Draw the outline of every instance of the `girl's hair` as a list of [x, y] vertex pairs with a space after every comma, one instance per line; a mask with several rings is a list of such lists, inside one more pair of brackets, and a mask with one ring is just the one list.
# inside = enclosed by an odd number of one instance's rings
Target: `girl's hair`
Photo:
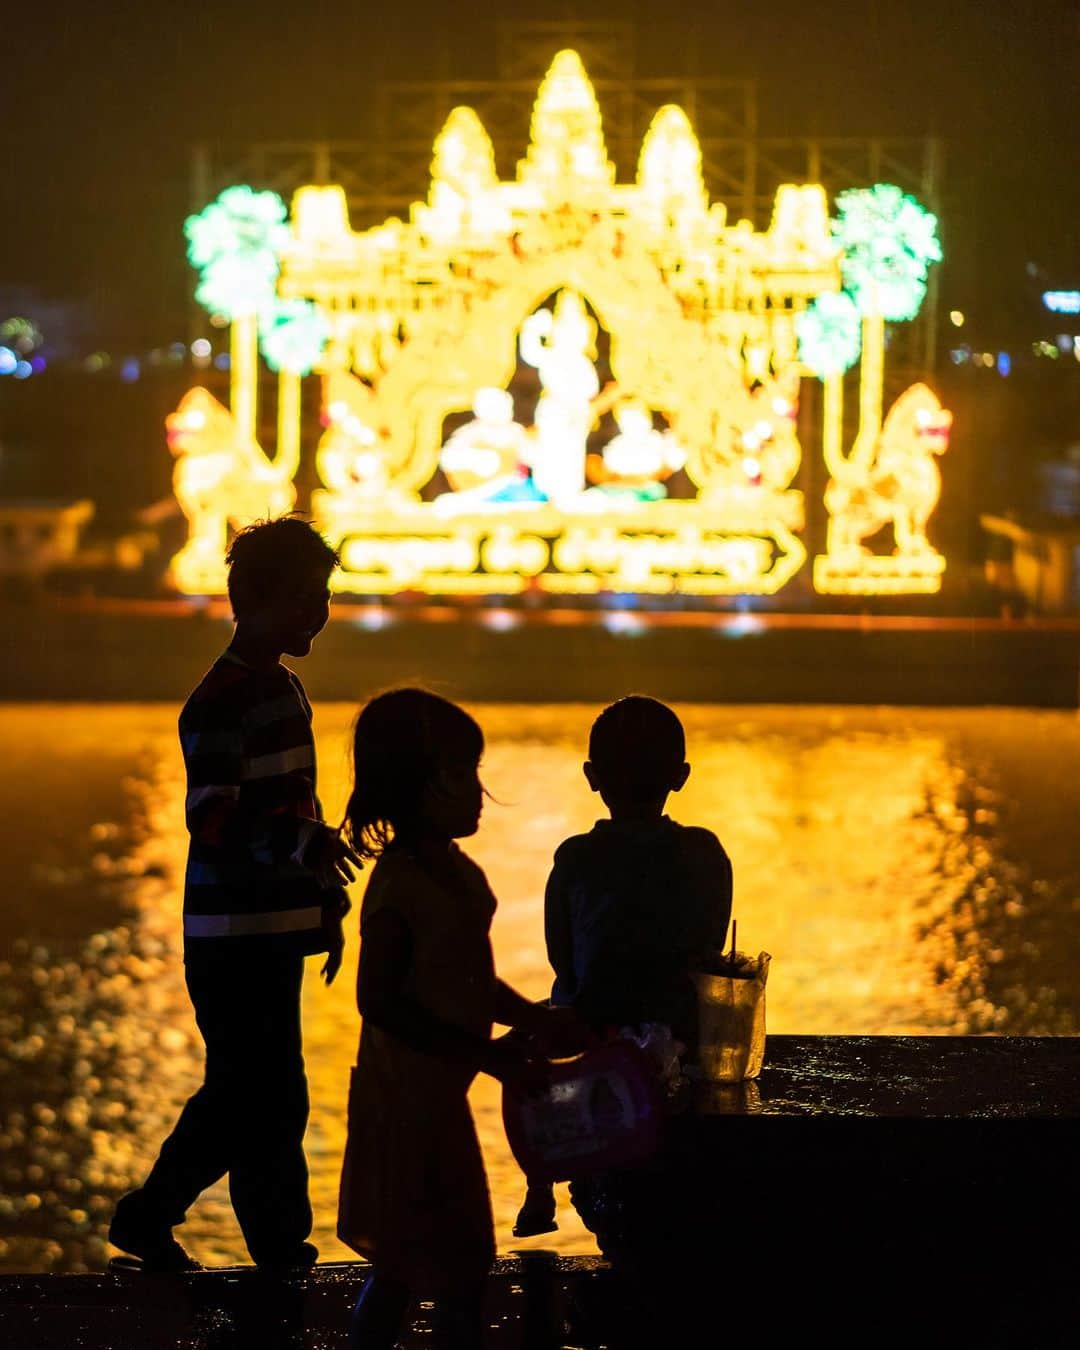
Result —
[[370, 700], [359, 713], [354, 726], [353, 757], [354, 785], [346, 810], [345, 828], [352, 847], [361, 857], [372, 858], [382, 852], [402, 826], [418, 818], [425, 788], [442, 764], [465, 761], [476, 764], [484, 751], [483, 733], [473, 717], [453, 703], [425, 689], [409, 687], [388, 691]]

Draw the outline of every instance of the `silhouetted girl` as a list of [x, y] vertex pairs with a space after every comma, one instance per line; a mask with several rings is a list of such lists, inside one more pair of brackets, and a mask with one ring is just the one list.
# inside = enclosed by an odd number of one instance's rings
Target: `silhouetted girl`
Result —
[[374, 1264], [352, 1313], [351, 1347], [392, 1347], [415, 1295], [432, 1296], [442, 1345], [469, 1347], [481, 1345], [483, 1288], [494, 1253], [492, 1215], [481, 1154], [467, 1101], [468, 1087], [477, 1070], [518, 1082], [537, 1072], [522, 1049], [489, 1038], [493, 1021], [543, 1035], [561, 1026], [559, 1012], [531, 1004], [496, 977], [488, 934], [496, 903], [482, 871], [453, 843], [478, 829], [484, 793], [477, 773], [484, 744], [478, 723], [455, 704], [422, 689], [403, 688], [378, 696], [360, 711], [354, 735], [354, 786], [347, 810], [347, 830], [358, 855], [377, 858], [363, 902], [357, 998], [363, 1025], [350, 1094], [348, 1139], [341, 1185], [338, 1232], [341, 1240]]

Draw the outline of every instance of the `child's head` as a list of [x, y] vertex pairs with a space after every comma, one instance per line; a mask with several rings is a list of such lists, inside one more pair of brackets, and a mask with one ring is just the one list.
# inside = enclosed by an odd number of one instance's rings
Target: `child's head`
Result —
[[483, 792], [477, 771], [484, 747], [483, 733], [474, 719], [456, 704], [422, 688], [400, 688], [376, 696], [362, 709], [355, 722], [353, 752], [354, 787], [346, 810], [346, 826], [353, 848], [364, 857], [377, 856], [392, 839], [423, 834], [449, 839], [473, 835], [479, 826]]
[[689, 774], [683, 727], [675, 713], [663, 703], [649, 697], [633, 695], [621, 699], [606, 708], [593, 723], [589, 740], [589, 759], [583, 768], [591, 788], [599, 793], [612, 814], [660, 815], [669, 792], [681, 790]]
[[307, 521], [293, 515], [254, 523], [236, 534], [225, 557], [228, 565], [228, 593], [237, 623], [258, 629], [262, 636], [293, 656], [308, 654], [312, 641], [325, 624], [329, 614], [329, 578], [340, 560], [337, 553]]

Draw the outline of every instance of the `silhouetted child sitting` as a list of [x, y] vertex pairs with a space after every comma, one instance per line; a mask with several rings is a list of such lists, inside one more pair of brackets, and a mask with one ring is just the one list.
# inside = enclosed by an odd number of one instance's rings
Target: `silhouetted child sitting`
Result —
[[231, 642], [187, 700], [178, 723], [187, 777], [186, 818], [190, 839], [184, 891], [183, 923], [186, 982], [206, 1048], [205, 1081], [186, 1105], [143, 1186], [120, 1199], [109, 1232], [110, 1241], [155, 1269], [185, 1270], [197, 1267], [171, 1233], [200, 1193], [228, 1173], [232, 1203], [248, 1249], [258, 1266], [273, 1268], [311, 1266], [318, 1252], [307, 1240], [312, 1223], [303, 1140], [309, 1107], [302, 1048], [300, 996], [305, 956], [326, 952], [322, 973], [329, 985], [342, 964], [344, 889], [356, 859], [336, 829], [323, 822], [316, 787], [312, 712], [300, 680], [279, 658], [306, 656], [329, 615], [329, 580], [339, 557], [311, 526], [296, 516], [257, 523], [237, 534], [227, 554], [229, 595], [237, 624]]
[[338, 1232], [343, 1241], [374, 1265], [353, 1310], [350, 1344], [355, 1349], [393, 1346], [413, 1297], [422, 1293], [436, 1298], [437, 1344], [479, 1348], [482, 1337], [482, 1294], [495, 1250], [491, 1211], [482, 1158], [467, 1100], [468, 1087], [477, 1071], [525, 1085], [543, 1075], [518, 1042], [490, 1040], [493, 1021], [516, 1027], [558, 1050], [572, 1016], [527, 1001], [496, 977], [488, 934], [496, 903], [482, 871], [453, 842], [476, 833], [484, 800], [478, 770], [484, 743], [481, 728], [463, 709], [425, 690], [405, 688], [375, 697], [358, 715], [354, 737], [354, 786], [347, 810], [348, 834], [358, 854], [377, 858], [363, 902], [357, 1000], [363, 1023], [349, 1101], [348, 1140], [341, 1184]]
[[[731, 912], [733, 869], [718, 838], [706, 828], [680, 825], [663, 814], [668, 795], [683, 788], [690, 773], [682, 724], [672, 709], [652, 698], [630, 695], [604, 709], [591, 728], [585, 778], [611, 813], [587, 834], [572, 837], [557, 848], [545, 895], [545, 930], [548, 958], [555, 973], [551, 1003], [570, 1006], [599, 1035], [653, 1023], [664, 1024], [691, 1054], [697, 1044], [697, 1005], [691, 972], [710, 950], [722, 948]], [[556, 1203], [550, 1186], [530, 1184], [514, 1230], [518, 1237], [552, 1230]]]

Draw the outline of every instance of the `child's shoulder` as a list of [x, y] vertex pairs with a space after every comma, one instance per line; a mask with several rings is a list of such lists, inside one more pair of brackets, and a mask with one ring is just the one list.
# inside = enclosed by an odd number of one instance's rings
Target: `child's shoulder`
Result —
[[395, 884], [403, 880], [414, 880], [421, 870], [410, 853], [403, 849], [390, 846], [383, 849], [378, 855], [372, 867], [367, 890]]
[[672, 822], [681, 848], [689, 855], [703, 857], [727, 857], [726, 851], [717, 835], [711, 830], [702, 826], [688, 825]]
[[242, 708], [249, 693], [252, 673], [250, 668], [223, 655], [216, 660], [189, 695], [180, 714], [180, 724], [197, 723]]
[[595, 831], [571, 836], [558, 844], [553, 857], [553, 865], [564, 869], [571, 868], [589, 858], [595, 851], [598, 843]]
[[687, 825], [677, 822], [672, 822], [673, 827], [677, 831], [680, 841], [690, 848], [713, 849], [724, 849], [716, 833], [706, 827], [695, 825]]
[[389, 848], [379, 854], [372, 867], [365, 890], [361, 911], [361, 924], [380, 909], [389, 908], [403, 912], [408, 910], [410, 898], [424, 881], [423, 873], [404, 850]]
[[730, 885], [733, 870], [729, 855], [715, 833], [705, 827], [675, 825], [679, 866], [693, 876], [707, 879], [710, 886], [717, 883]]
[[495, 905], [486, 877], [480, 866], [457, 849], [440, 861], [418, 858], [409, 850], [391, 845], [380, 854], [372, 869], [361, 910], [361, 927], [382, 909], [391, 910], [400, 915], [413, 928], [423, 928], [457, 910], [464, 897], [472, 897], [465, 907], [472, 911], [473, 901], [488, 918]]
[[487, 885], [485, 874], [479, 865], [456, 847], [444, 860], [418, 858], [410, 849], [391, 844], [380, 853], [372, 869], [369, 886], [386, 889], [433, 887], [442, 889], [459, 881]]
[[186, 700], [180, 715], [181, 725], [220, 721], [240, 721], [254, 708], [283, 695], [295, 695], [302, 703], [306, 703], [306, 694], [298, 677], [288, 668], [280, 664], [269, 670], [256, 670], [225, 652], [215, 661]]

